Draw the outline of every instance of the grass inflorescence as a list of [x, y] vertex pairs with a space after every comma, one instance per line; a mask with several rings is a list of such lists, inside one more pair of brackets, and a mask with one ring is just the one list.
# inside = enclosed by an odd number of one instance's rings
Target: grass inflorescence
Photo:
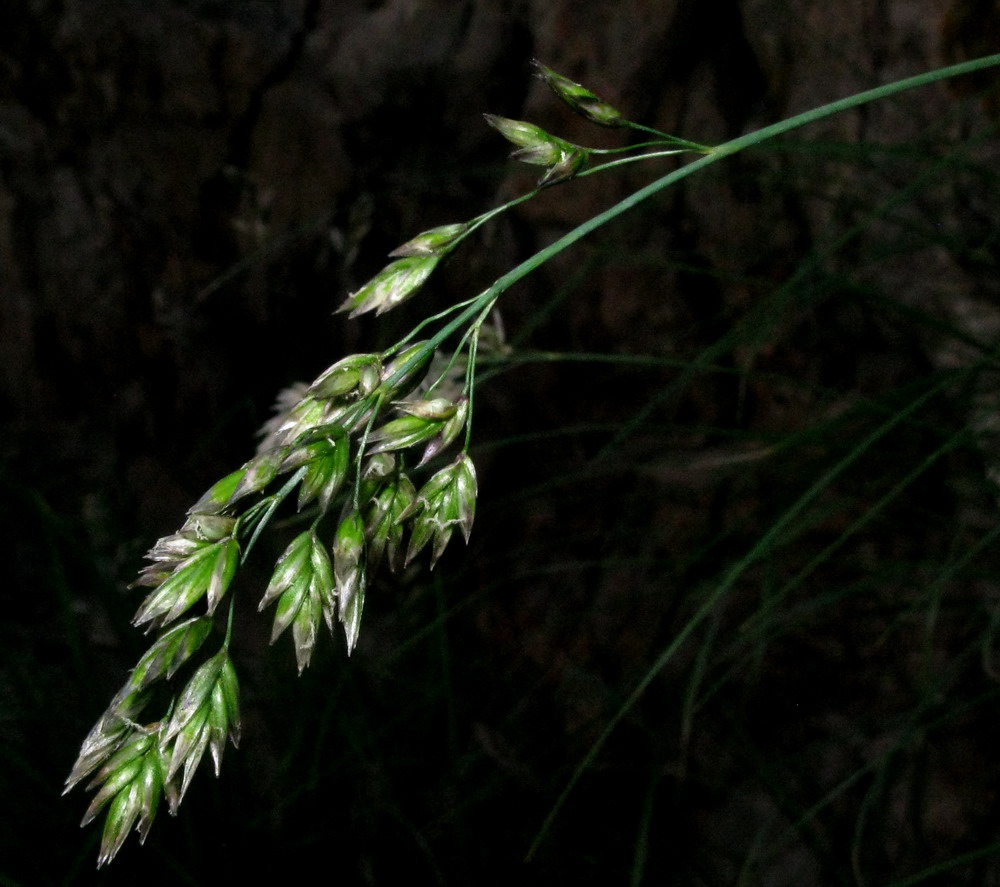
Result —
[[[595, 125], [637, 133], [644, 140], [619, 150], [577, 145], [526, 122], [487, 114], [487, 122], [515, 147], [511, 158], [542, 168], [537, 188], [465, 222], [438, 226], [420, 233], [392, 252], [389, 264], [344, 300], [339, 310], [352, 316], [384, 313], [417, 297], [454, 253], [491, 219], [554, 186], [642, 160], [688, 154], [697, 156], [574, 229], [507, 273], [479, 294], [420, 321], [410, 333], [383, 351], [347, 355], [283, 398], [252, 459], [211, 486], [191, 508], [179, 531], [156, 541], [134, 586], [148, 590], [133, 623], [154, 635], [153, 642], [84, 741], [66, 789], [86, 780], [95, 793], [83, 823], [106, 813], [98, 865], [112, 860], [133, 828], [145, 840], [162, 799], [175, 814], [207, 750], [218, 774], [226, 744], [239, 742], [241, 726], [239, 682], [230, 652], [238, 572], [276, 516], [295, 508], [302, 527], [279, 556], [257, 609], [273, 611], [271, 642], [290, 632], [298, 672], [309, 666], [324, 630], [342, 637], [349, 655], [359, 641], [367, 589], [377, 569], [401, 572], [427, 551], [432, 569], [455, 536], [469, 541], [478, 503], [478, 474], [470, 453], [477, 375], [533, 358], [511, 355], [497, 318], [497, 301], [512, 285], [587, 235], [692, 173], [810, 122], [960, 73], [1000, 63], [1000, 57], [991, 57], [871, 90], [717, 146], [706, 146], [635, 124], [587, 89], [538, 63], [537, 74], [563, 103]], [[536, 854], [577, 783], [644, 692], [691, 638], [704, 630], [727, 595], [787, 541], [840, 477], [932, 400], [978, 372], [979, 364], [914, 391], [877, 419], [858, 443], [829, 464], [808, 489], [771, 518], [770, 526], [703, 596], [683, 626], [634, 685], [566, 783], [528, 854]], [[758, 639], [775, 630], [774, 616], [802, 583], [912, 481], [910, 477], [899, 489], [892, 488], [793, 576], [773, 585], [767, 605], [748, 623]], [[722, 690], [726, 676], [705, 667], [689, 688], [685, 718]], [[914, 468], [914, 477], [967, 439], [949, 438]], [[648, 418], [642, 411], [606, 445], [611, 449]], [[688, 372], [711, 369], [717, 353], [707, 350]], [[740, 651], [727, 650], [732, 669], [741, 667]], [[643, 857], [642, 841], [636, 850], [637, 871]]]

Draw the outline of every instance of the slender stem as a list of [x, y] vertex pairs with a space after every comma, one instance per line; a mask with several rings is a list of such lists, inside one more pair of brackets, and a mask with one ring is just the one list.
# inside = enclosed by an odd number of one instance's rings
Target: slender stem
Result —
[[366, 452], [368, 439], [376, 420], [380, 415], [386, 403], [385, 395], [379, 394], [366, 424], [359, 443], [355, 464], [355, 474], [352, 492], [352, 506], [355, 512], [360, 512], [360, 493], [364, 459]]
[[235, 595], [231, 595], [230, 597], [226, 631], [222, 649], [228, 653], [232, 632], [234, 614], [235, 600]]
[[880, 86], [802, 113], [764, 128], [734, 139], [712, 149], [713, 155], [727, 156], [756, 144], [830, 116], [906, 91], [987, 68], [1000, 65], [1000, 53], [934, 70]]
[[[654, 147], [661, 148], [669, 145], [673, 149], [673, 153], [679, 153], [685, 150], [693, 150], [688, 148], [678, 147], [676, 140], [670, 140], [660, 139], [658, 140], [645, 142], [613, 148], [583, 148], [588, 154], [595, 155], [623, 154], [635, 151], [644, 148]], [[700, 147], [699, 153], [708, 153], [712, 148], [698, 146]]]
[[542, 188], [536, 188], [501, 205], [485, 212], [471, 221], [466, 231], [453, 241], [450, 251], [457, 247], [460, 243], [474, 232], [479, 227], [494, 217], [516, 206], [533, 198]]
[[467, 410], [465, 426], [465, 439], [463, 447], [463, 453], [467, 453], [471, 443], [471, 435], [474, 407], [474, 399], [476, 376], [476, 365], [479, 341], [482, 325], [482, 318], [474, 325], [474, 333], [469, 341], [468, 352], [468, 359], [466, 371], [465, 393], [467, 400]]
[[690, 153], [691, 149], [681, 149], [675, 148], [673, 149], [654, 152], [650, 152], [622, 158], [604, 163], [582, 171], [577, 174], [576, 178], [581, 178], [596, 173], [605, 171], [609, 169], [627, 164], [645, 160], [677, 155], [684, 153]]
[[283, 485], [276, 493], [266, 497], [247, 510], [238, 520], [237, 525], [241, 531], [244, 523], [252, 525], [253, 529], [250, 539], [243, 548], [241, 554], [241, 563], [245, 562], [263, 529], [270, 520], [280, 504], [285, 499], [304, 476], [307, 468], [303, 467], [297, 470]]
[[692, 150], [702, 153], [711, 153], [712, 147], [689, 141], [631, 121], [626, 121], [623, 125], [628, 128], [637, 131], [655, 135], [669, 143], [681, 147], [686, 150]]
[[[722, 159], [786, 133], [834, 115], [913, 89], [987, 68], [1000, 65], [1000, 53], [945, 67], [870, 89], [802, 113], [713, 147], [708, 147], [683, 140], [675, 141], [694, 150], [705, 151], [705, 155], [641, 188], [607, 210], [587, 220], [547, 247], [530, 257], [503, 276], [471, 302], [469, 307], [430, 340], [427, 347], [432, 350], [477, 313], [477, 305], [497, 296], [574, 243], [668, 187]], [[476, 218], [469, 233], [491, 217], [535, 196], [538, 188]], [[674, 141], [674, 137], [638, 124], [631, 124], [631, 128], [651, 133]], [[423, 358], [419, 355], [412, 360], [413, 366]], [[611, 166], [615, 161], [588, 172]]]
[[[665, 175], [633, 193], [608, 209], [588, 219], [496, 280], [490, 287], [469, 302], [466, 308], [429, 339], [424, 347], [400, 368], [388, 384], [396, 383], [421, 363], [451, 335], [474, 318], [483, 306], [493, 301], [512, 286], [576, 242], [672, 185], [722, 159], [791, 131], [842, 112], [909, 90], [1000, 64], [1000, 53], [946, 67], [877, 87], [805, 112], [709, 149], [709, 153]], [[480, 216], [476, 224], [537, 193], [537, 189], [501, 207]]]

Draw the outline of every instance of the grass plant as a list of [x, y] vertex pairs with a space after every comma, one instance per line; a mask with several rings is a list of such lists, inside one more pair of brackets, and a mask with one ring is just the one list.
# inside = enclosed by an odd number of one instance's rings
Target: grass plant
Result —
[[[358, 643], [368, 586], [377, 569], [401, 574], [425, 555], [432, 570], [456, 536], [469, 543], [478, 505], [478, 478], [472, 451], [477, 386], [526, 364], [577, 363], [590, 372], [607, 362], [620, 373], [670, 370], [674, 375], [623, 422], [562, 426], [542, 434], [600, 438], [586, 481], [622, 472], [615, 457], [697, 378], [717, 377], [745, 387], [767, 374], [733, 368], [724, 358], [736, 349], [773, 339], [792, 303], [821, 305], [844, 281], [825, 269], [875, 224], [888, 224], [901, 244], [932, 234], [909, 211], [926, 188], [961, 169], [980, 175], [960, 147], [935, 159], [883, 201], [863, 208], [786, 280], [693, 358], [528, 351], [508, 342], [497, 320], [497, 303], [510, 288], [589, 235], [695, 174], [748, 149], [836, 154], [853, 148], [776, 140], [821, 119], [1000, 63], [993, 55], [868, 90], [718, 145], [702, 145], [630, 122], [592, 92], [539, 64], [536, 71], [557, 97], [595, 125], [626, 131], [638, 140], [620, 149], [593, 149], [568, 142], [531, 123], [487, 115], [487, 122], [515, 147], [513, 158], [541, 169], [536, 188], [471, 220], [430, 228], [393, 251], [387, 266], [346, 299], [340, 309], [352, 316], [383, 313], [415, 299], [437, 272], [483, 225], [553, 187], [587, 187], [575, 181], [675, 154], [693, 158], [569, 231], [471, 297], [419, 321], [410, 332], [384, 351], [344, 356], [284, 400], [253, 458], [215, 484], [192, 506], [180, 530], [156, 542], [135, 585], [148, 590], [134, 619], [154, 640], [85, 740], [66, 787], [86, 781], [96, 792], [83, 823], [105, 816], [98, 865], [112, 861], [133, 829], [145, 840], [162, 800], [176, 813], [207, 751], [218, 774], [226, 745], [238, 743], [242, 725], [239, 680], [230, 650], [236, 618], [238, 574], [264, 535], [288, 518], [296, 530], [274, 567], [257, 609], [273, 611], [271, 642], [290, 634], [299, 674], [314, 660], [324, 625], [353, 651]], [[871, 526], [897, 518], [917, 487], [946, 463], [983, 445], [973, 423], [943, 428], [933, 417], [956, 392], [975, 391], [996, 368], [997, 347], [914, 307], [892, 302], [885, 310], [963, 347], [963, 362], [877, 395], [844, 399], [834, 386], [808, 393], [830, 411], [809, 428], [767, 439], [720, 428], [743, 447], [699, 463], [736, 477], [744, 465], [793, 459], [810, 482], [799, 488], [774, 472], [774, 493], [739, 527], [700, 539], [672, 573], [691, 582], [680, 597], [669, 635], [616, 696], [612, 712], [567, 773], [525, 851], [537, 861], [587, 774], [596, 771], [609, 744], [659, 678], [685, 656], [690, 666], [676, 724], [682, 748], [688, 747], [702, 711], [724, 703], [733, 707], [731, 729], [740, 732], [738, 676], [753, 672], [774, 644], [826, 613], [865, 600], [895, 611], [868, 644], [878, 651], [921, 628], [929, 661], [954, 576], [967, 573], [997, 536], [993, 525], [969, 542], [956, 529], [953, 555], [945, 559], [879, 561], [866, 581], [844, 582], [824, 597], [805, 594], [817, 573], [831, 571]], [[905, 767], [918, 738], [962, 713], [936, 713], [972, 660], [991, 661], [995, 618], [990, 633], [970, 632], [963, 660], [938, 668], [928, 661], [918, 706], [900, 712], [882, 756], [859, 764], [835, 786], [807, 785], [748, 737], [743, 772], [769, 786], [774, 807], [736, 868], [736, 883], [755, 883], [792, 843], [808, 845], [814, 865], [824, 865], [836, 840], [823, 832], [822, 816], [863, 782], [866, 786], [853, 838], [856, 883], [863, 883], [867, 856], [892, 849], [874, 849], [869, 827], [892, 804], [894, 766]], [[431, 637], [441, 672], [447, 742], [457, 748], [453, 682], [457, 654], [449, 640], [447, 622], [466, 601], [449, 596], [435, 573], [434, 614], [423, 633], [400, 644], [399, 656]], [[631, 884], [645, 882], [664, 772], [651, 772], [629, 850]], [[898, 587], [897, 568], [922, 575], [922, 592], [900, 604], [880, 597], [880, 588]], [[659, 552], [639, 547], [630, 557], [601, 563], [610, 571], [660, 568]], [[892, 883], [928, 883], [950, 864], [935, 862]], [[508, 579], [525, 578], [546, 555], [543, 545], [520, 565], [508, 564]], [[952, 867], [970, 864], [997, 851], [988, 841], [951, 860]], [[569, 495], [582, 478], [576, 469], [572, 476], [544, 480]], [[582, 562], [544, 565], [554, 572], [586, 571]], [[996, 704], [996, 693], [964, 701], [969, 708]], [[891, 164], [898, 156], [870, 148], [872, 162]], [[514, 449], [524, 441], [507, 438], [480, 444]], [[517, 499], [495, 505], [516, 513]], [[863, 272], [850, 285], [864, 289]]]

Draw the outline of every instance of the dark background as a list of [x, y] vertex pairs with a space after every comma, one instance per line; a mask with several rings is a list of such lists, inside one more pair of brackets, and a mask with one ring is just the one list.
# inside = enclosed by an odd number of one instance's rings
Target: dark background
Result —
[[[337, 883], [811, 885], [1000, 884], [996, 508], [1000, 229], [995, 75], [961, 79], [834, 118], [690, 179], [552, 262], [506, 295], [500, 305], [516, 364], [479, 387], [474, 437], [482, 491], [471, 547], [450, 550], [435, 571], [381, 578], [370, 591], [360, 645], [349, 661], [327, 637], [307, 674], [298, 679], [288, 641], [266, 647], [268, 623], [254, 609], [283, 540], [279, 532], [241, 574], [235, 657], [244, 697], [244, 742], [228, 753], [220, 780], [200, 773], [175, 821], [162, 812], [145, 847], [131, 839], [109, 869], [93, 874], [100, 828], [77, 829], [85, 793], [58, 797], [80, 742], [149, 641], [130, 627], [142, 554], [214, 480], [246, 461], [277, 392], [347, 354], [387, 347], [423, 316], [474, 293], [554, 238], [672, 167], [662, 160], [555, 188], [486, 229], [399, 315], [353, 321], [332, 312], [406, 238], [433, 225], [468, 219], [530, 186], [481, 112], [530, 119], [584, 145], [625, 143], [576, 119], [530, 76], [532, 57], [589, 86], [636, 121], [711, 144], [864, 88], [1000, 48], [1000, 13], [994, 2], [441, 0], [220, 2], [209, 0], [9, 0], [0, 13], [0, 528], [4, 542], [0, 652], [0, 882], [10, 885], [212, 883], [221, 878], [290, 879], [312, 870]], [[595, 752], [530, 863], [522, 861], [575, 768]], [[601, 736], [643, 679], [651, 679], [604, 743]]]

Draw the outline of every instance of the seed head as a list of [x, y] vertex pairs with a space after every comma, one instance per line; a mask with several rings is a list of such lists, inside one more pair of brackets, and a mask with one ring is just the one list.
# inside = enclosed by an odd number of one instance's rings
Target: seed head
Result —
[[212, 619], [207, 616], [188, 619], [164, 631], [157, 640], [141, 658], [131, 673], [127, 687], [133, 691], [140, 691], [161, 678], [169, 680], [174, 674], [201, 646], [211, 631]]
[[522, 149], [538, 149], [543, 150], [552, 143], [555, 138], [536, 125], [527, 122], [490, 114], [484, 114], [487, 123], [494, 128], [510, 142]]
[[389, 421], [383, 426], [373, 431], [369, 437], [369, 445], [368, 452], [372, 454], [402, 450], [433, 437], [443, 425], [443, 421], [435, 421], [408, 415]]
[[243, 474], [230, 497], [230, 504], [247, 495], [261, 491], [277, 476], [287, 452], [281, 448], [267, 452], [260, 453], [244, 465], [241, 470]]
[[350, 438], [342, 433], [336, 437], [325, 438], [304, 446], [293, 452], [292, 461], [296, 468], [305, 465], [305, 473], [302, 479], [298, 501], [299, 510], [316, 498], [323, 512], [327, 511], [333, 498], [340, 490], [347, 475], [350, 458]]
[[400, 517], [401, 521], [411, 520], [411, 535], [405, 561], [409, 563], [427, 544], [432, 542], [431, 568], [435, 565], [446, 547], [456, 526], [460, 528], [464, 538], [468, 540], [474, 518], [477, 489], [476, 475], [472, 460], [465, 454], [461, 454], [453, 463], [435, 473], [418, 492], [415, 501]]
[[555, 94], [572, 109], [594, 123], [606, 127], [620, 127], [628, 124], [619, 111], [579, 84], [555, 72], [535, 59], [532, 63], [536, 70], [536, 76], [545, 82]]
[[588, 156], [587, 152], [577, 146], [567, 143], [563, 143], [558, 161], [552, 164], [538, 182], [539, 186], [552, 185], [575, 177], [586, 163]]
[[342, 520], [337, 529], [333, 545], [334, 576], [338, 603], [338, 617], [345, 630], [348, 654], [352, 652], [356, 644], [359, 633], [366, 586], [366, 567], [364, 555], [365, 543], [365, 528], [361, 514], [351, 510]]
[[447, 398], [439, 397], [438, 398], [403, 401], [397, 402], [395, 406], [400, 411], [408, 415], [431, 421], [444, 421], [453, 417], [457, 410], [457, 405]]
[[385, 267], [360, 289], [350, 295], [338, 311], [349, 311], [352, 318], [361, 314], [374, 310], [376, 314], [381, 314], [401, 304], [410, 298], [421, 288], [440, 260], [439, 255], [410, 255], [396, 260]]
[[381, 360], [378, 354], [354, 354], [342, 359], [323, 372], [310, 386], [307, 393], [320, 400], [347, 400], [368, 395], [377, 387], [381, 371]]
[[157, 735], [157, 724], [146, 728], [133, 725], [128, 736], [114, 755], [108, 759], [91, 784], [91, 788], [100, 787], [83, 818], [81, 825], [89, 824], [107, 805], [108, 809], [98, 859], [98, 868], [113, 860], [134, 825], [140, 836], [140, 841], [144, 841], [153, 822], [164, 787], [166, 764]]
[[[162, 749], [169, 749], [165, 778], [165, 792], [173, 814], [182, 800], [206, 748], [211, 748], [217, 774], [226, 740], [238, 744], [240, 728], [238, 697], [238, 681], [228, 652], [224, 649], [201, 665], [188, 682], [178, 699], [169, 722], [162, 728], [159, 744]], [[181, 778], [179, 787], [174, 780], [179, 774]]]
[[414, 501], [416, 496], [416, 491], [412, 482], [406, 474], [400, 472], [398, 476], [387, 483], [370, 499], [364, 512], [368, 568], [374, 572], [385, 553], [388, 558], [390, 569], [396, 571], [403, 533], [401, 517]]
[[195, 504], [189, 511], [190, 514], [216, 514], [221, 512], [231, 503], [235, 491], [246, 473], [247, 465], [231, 473], [214, 484]]
[[447, 448], [457, 437], [464, 427], [469, 415], [469, 399], [463, 396], [458, 398], [453, 405], [453, 411], [441, 427], [440, 433], [430, 441], [425, 449], [419, 464], [424, 465], [440, 452]]
[[544, 166], [548, 168], [539, 182], [540, 186], [553, 184], [574, 177], [586, 162], [588, 155], [586, 149], [553, 136], [533, 124], [487, 114], [485, 120], [513, 144], [520, 146], [509, 156], [513, 159], [530, 164]]
[[258, 609], [262, 610], [277, 598], [278, 602], [271, 637], [271, 644], [291, 625], [298, 667], [300, 674], [310, 662], [320, 624], [324, 616], [332, 628], [335, 583], [329, 553], [310, 529], [302, 533], [291, 543], [277, 563], [272, 579]]
[[405, 394], [409, 394], [422, 377], [433, 354], [425, 340], [409, 346], [398, 353], [383, 369], [381, 378], [384, 385], [387, 397], [392, 398]]
[[392, 251], [389, 255], [393, 257], [422, 256], [434, 256], [443, 257], [452, 251], [469, 228], [470, 223], [458, 223], [434, 228], [424, 232]]
[[170, 575], [146, 598], [133, 620], [134, 624], [166, 625], [175, 620], [203, 597], [207, 597], [208, 612], [212, 613], [227, 589], [235, 573], [239, 558], [239, 545], [235, 538], [229, 537], [220, 541], [203, 546], [190, 557], [178, 564]]

